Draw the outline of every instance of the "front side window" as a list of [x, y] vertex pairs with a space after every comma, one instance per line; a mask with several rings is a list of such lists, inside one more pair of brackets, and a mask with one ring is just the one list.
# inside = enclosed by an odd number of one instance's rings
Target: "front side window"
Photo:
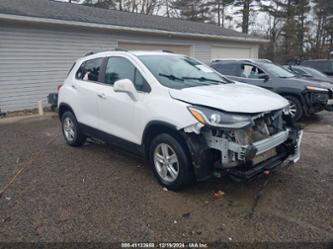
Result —
[[102, 66], [103, 60], [103, 58], [96, 58], [98, 59], [94, 59], [86, 61], [82, 64], [76, 74], [76, 78], [82, 80], [87, 81], [91, 81], [98, 82], [99, 80], [100, 71]]
[[265, 70], [269, 72], [276, 77], [283, 78], [292, 78], [296, 76], [292, 73], [291, 73], [282, 67], [271, 63], [263, 63], [262, 66]]
[[171, 54], [165, 55], [154, 54], [152, 55], [142, 55], [138, 57], [143, 63], [151, 72], [160, 83], [164, 86], [170, 88], [179, 89], [191, 87], [219, 84], [232, 83], [232, 82], [226, 79], [206, 65], [201, 63], [193, 58], [187, 56]]
[[147, 92], [149, 87], [148, 83], [146, 81], [141, 74], [131, 62], [125, 58], [121, 57], [110, 57], [108, 60], [105, 73], [105, 83], [109, 85], [113, 85], [116, 81], [123, 79], [127, 79], [131, 80], [134, 84], [135, 88], [139, 91], [142, 91]]
[[260, 77], [261, 76], [265, 74], [261, 69], [253, 65], [247, 64], [242, 64], [241, 69], [241, 73], [240, 77], [247, 78], [255, 79], [259, 79]]

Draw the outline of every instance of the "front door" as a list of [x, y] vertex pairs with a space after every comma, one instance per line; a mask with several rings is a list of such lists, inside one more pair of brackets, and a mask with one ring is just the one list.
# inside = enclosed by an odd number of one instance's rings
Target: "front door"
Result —
[[[137, 131], [137, 125], [136, 120], [139, 116], [137, 114], [142, 108], [142, 104], [149, 88], [149, 86], [139, 71], [127, 58], [119, 56], [108, 57], [103, 82], [103, 91], [101, 92], [102, 96], [98, 98], [98, 103], [100, 115], [99, 121], [100, 123], [100, 130], [117, 137], [140, 145], [140, 137]], [[113, 85], [116, 81], [122, 79], [128, 79], [132, 81], [138, 92], [138, 100], [134, 101], [127, 93], [114, 92]]]
[[270, 79], [269, 78], [265, 79], [261, 78], [265, 75], [268, 76], [263, 70], [256, 66], [251, 64], [243, 63], [242, 64], [238, 64], [239, 67], [236, 73], [237, 76], [229, 77], [232, 79], [241, 82], [254, 85], [265, 88], [269, 90], [272, 90], [272, 83]]

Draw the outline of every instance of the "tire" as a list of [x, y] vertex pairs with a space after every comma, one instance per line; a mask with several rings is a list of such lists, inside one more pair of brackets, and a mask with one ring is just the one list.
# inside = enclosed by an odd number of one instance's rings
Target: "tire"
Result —
[[[192, 182], [194, 178], [193, 169], [189, 155], [185, 146], [180, 140], [166, 133], [158, 135], [152, 140], [150, 147], [149, 154], [149, 160], [155, 175], [158, 180], [160, 184], [172, 190], [179, 190], [184, 188]], [[155, 154], [159, 154], [158, 156]]]
[[62, 130], [65, 140], [67, 144], [74, 147], [78, 147], [82, 146], [85, 142], [86, 140], [86, 136], [81, 132], [77, 121], [76, 118], [72, 112], [68, 111], [66, 111], [62, 116], [61, 118], [62, 122]]
[[[291, 109], [290, 108], [290, 113], [292, 117], [293, 121], [297, 121], [301, 119], [302, 118], [304, 113], [303, 110], [301, 102], [298, 99], [298, 98], [291, 96], [285, 96], [285, 98], [289, 101]], [[295, 110], [295, 112], [292, 112], [292, 110]]]

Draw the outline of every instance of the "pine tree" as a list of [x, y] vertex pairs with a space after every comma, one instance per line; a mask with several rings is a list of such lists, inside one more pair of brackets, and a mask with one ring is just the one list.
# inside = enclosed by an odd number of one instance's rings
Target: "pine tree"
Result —
[[240, 7], [241, 9], [242, 10], [235, 12], [237, 13], [235, 14], [240, 13], [242, 17], [242, 24], [241, 22], [242, 32], [246, 34], [250, 33], [249, 32], [250, 20], [250, 14], [252, 9], [258, 1], [259, 0], [235, 0], [234, 5], [236, 7]]
[[179, 16], [184, 19], [189, 20], [201, 22], [205, 22], [209, 20], [210, 20], [209, 13], [209, 7], [207, 6], [205, 1], [201, 0], [188, 0], [190, 1], [182, 0], [176, 0], [172, 2], [170, 7], [175, 10], [179, 11]]
[[227, 15], [225, 12], [226, 7], [227, 7], [233, 4], [234, 2], [234, 0], [208, 0], [207, 4], [205, 5], [210, 7], [210, 12], [214, 13], [217, 16], [213, 16], [210, 18], [217, 19], [217, 22], [218, 26], [225, 27], [225, 20], [227, 19], [231, 20], [232, 18], [232, 16], [231, 15]]

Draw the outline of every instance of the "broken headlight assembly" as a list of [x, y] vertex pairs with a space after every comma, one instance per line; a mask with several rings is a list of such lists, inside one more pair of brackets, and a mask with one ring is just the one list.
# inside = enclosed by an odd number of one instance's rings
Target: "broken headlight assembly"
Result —
[[225, 128], [231, 128], [236, 129], [243, 128], [252, 124], [252, 117], [249, 115], [235, 114], [227, 113], [222, 111], [204, 107], [200, 106], [190, 106], [188, 108], [190, 112], [200, 123], [214, 127]]

